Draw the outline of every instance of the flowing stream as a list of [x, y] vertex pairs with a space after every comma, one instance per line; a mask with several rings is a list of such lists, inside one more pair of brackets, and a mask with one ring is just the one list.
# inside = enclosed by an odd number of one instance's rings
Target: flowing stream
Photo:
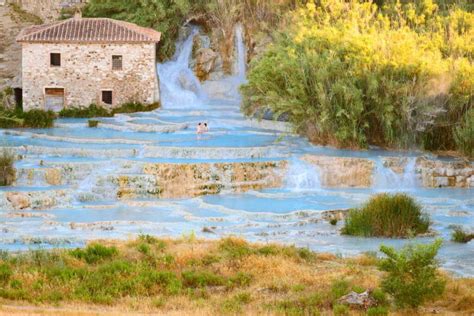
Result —
[[[34, 247], [71, 247], [84, 244], [87, 240], [101, 238], [125, 238], [142, 233], [177, 237], [192, 231], [203, 237], [214, 238], [232, 234], [260, 242], [273, 241], [307, 246], [317, 251], [353, 255], [366, 251], [376, 251], [382, 243], [399, 247], [410, 240], [352, 238], [340, 235], [341, 221], [335, 226], [330, 225], [325, 217], [326, 211], [342, 210], [360, 205], [372, 195], [381, 191], [404, 191], [416, 197], [430, 215], [437, 235], [446, 241], [439, 255], [444, 267], [461, 275], [474, 276], [474, 242], [460, 245], [450, 242], [450, 225], [462, 225], [468, 229], [474, 229], [474, 191], [470, 189], [428, 189], [421, 186], [416, 172], [416, 158], [420, 153], [397, 153], [380, 150], [352, 151], [312, 145], [305, 139], [291, 133], [286, 125], [280, 122], [261, 122], [245, 118], [240, 111], [239, 85], [245, 82], [247, 57], [242, 25], [237, 25], [235, 32], [235, 57], [234, 74], [218, 81], [201, 83], [190, 68], [194, 37], [200, 32], [198, 28], [191, 28], [187, 37], [177, 43], [176, 55], [168, 62], [158, 65], [162, 108], [152, 112], [120, 115], [113, 118], [101, 118], [98, 129], [88, 128], [86, 119], [59, 119], [55, 128], [0, 132], [6, 143], [21, 152], [24, 157], [15, 167], [23, 172], [16, 186], [0, 189], [0, 248], [10, 250], [19, 250]], [[214, 169], [220, 164], [269, 162], [287, 164], [281, 171], [283, 180], [280, 185], [259, 189], [253, 180], [248, 180], [252, 188], [242, 193], [232, 191], [234, 177], [224, 170], [213, 180], [223, 182], [220, 193], [188, 198], [155, 198], [159, 191], [154, 175], [145, 172], [147, 164], [160, 163], [183, 165], [211, 163]], [[367, 188], [325, 188], [320, 178], [321, 170], [301, 158], [307, 154], [331, 157], [363, 158], [374, 162], [373, 184]], [[29, 173], [43, 174], [57, 168], [72, 174], [59, 185], [29, 179]], [[6, 196], [12, 192], [31, 196], [33, 211], [7, 209]], [[383, 158], [395, 155], [408, 159], [400, 174], [384, 165]], [[127, 198], [127, 191], [118, 196], [117, 187], [124, 183], [134, 187], [136, 197]], [[198, 138], [195, 133], [198, 122], [207, 122], [211, 132]], [[213, 227], [214, 234], [202, 233], [202, 227]], [[435, 237], [416, 238], [420, 242], [431, 242]], [[222, 98], [216, 97], [216, 90], [223, 91]]]

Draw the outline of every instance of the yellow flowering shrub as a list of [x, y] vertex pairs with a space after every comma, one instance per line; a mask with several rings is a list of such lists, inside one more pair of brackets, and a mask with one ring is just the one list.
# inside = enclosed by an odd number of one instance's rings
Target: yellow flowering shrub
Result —
[[315, 142], [347, 147], [366, 147], [370, 144], [407, 148], [418, 146], [433, 150], [451, 150], [457, 146], [453, 131], [467, 121], [463, 118], [472, 107], [474, 83], [472, 73], [473, 66], [474, 14], [451, 5], [449, 11], [441, 11], [435, 0], [419, 0], [412, 2], [387, 1], [381, 9], [372, 3], [353, 0], [313, 0], [290, 13], [289, 29], [282, 30], [276, 43], [270, 47], [264, 56], [252, 63], [248, 84], [242, 87], [244, 98], [244, 110], [251, 114], [260, 108], [270, 108], [277, 116], [283, 113], [288, 114], [297, 131], [307, 135]]

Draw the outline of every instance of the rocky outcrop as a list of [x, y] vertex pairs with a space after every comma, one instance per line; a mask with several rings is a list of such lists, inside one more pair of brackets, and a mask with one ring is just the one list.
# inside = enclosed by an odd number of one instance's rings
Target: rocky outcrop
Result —
[[303, 160], [317, 167], [319, 171], [321, 185], [325, 187], [356, 187], [363, 188], [372, 186], [373, 180], [374, 162], [367, 159], [343, 157], [317, 156], [315, 155], [304, 155]]
[[420, 172], [423, 186], [428, 187], [452, 187], [465, 188], [474, 187], [474, 167], [472, 163], [463, 161], [455, 161], [451, 162], [436, 160], [431, 160], [424, 158], [419, 158], [417, 161], [417, 171]]
[[[202, 163], [190, 164], [154, 163], [145, 165], [144, 169], [144, 173], [148, 175], [153, 175], [156, 179], [156, 183], [159, 188], [156, 191], [160, 198], [173, 198], [192, 197], [209, 194], [216, 194], [223, 191], [238, 192], [244, 192], [250, 190], [257, 190], [265, 188], [274, 188], [281, 187], [283, 183], [282, 173], [280, 171], [286, 169], [287, 161], [271, 162]], [[128, 197], [134, 194], [129, 181], [122, 179], [120, 184], [119, 193], [120, 197]]]
[[70, 204], [73, 198], [70, 190], [59, 190], [29, 191], [7, 192], [0, 192], [0, 209], [5, 210], [43, 210]]
[[[468, 161], [446, 161], [429, 159], [424, 157], [420, 157], [416, 159], [415, 171], [421, 181], [421, 185], [424, 187], [436, 188], [441, 187], [448, 187], [467, 188], [474, 187], [474, 167], [472, 163]], [[384, 166], [391, 169], [396, 173], [400, 174], [404, 172], [408, 162], [408, 159], [404, 157], [388, 157], [383, 159]]]
[[194, 71], [196, 75], [200, 81], [204, 81], [208, 79], [210, 74], [214, 69], [218, 58], [218, 54], [209, 48], [200, 48], [196, 53], [196, 59]]

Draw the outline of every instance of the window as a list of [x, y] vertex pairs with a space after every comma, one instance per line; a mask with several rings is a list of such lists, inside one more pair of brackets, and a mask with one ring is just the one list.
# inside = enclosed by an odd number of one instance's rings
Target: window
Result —
[[123, 59], [121, 55], [113, 55], [112, 58], [112, 69], [115, 70], [122, 70], [122, 61]]
[[50, 65], [53, 66], [57, 67], [61, 66], [61, 54], [57, 53], [51, 53], [50, 56]]
[[112, 105], [113, 97], [112, 91], [102, 91], [102, 102], [106, 104]]

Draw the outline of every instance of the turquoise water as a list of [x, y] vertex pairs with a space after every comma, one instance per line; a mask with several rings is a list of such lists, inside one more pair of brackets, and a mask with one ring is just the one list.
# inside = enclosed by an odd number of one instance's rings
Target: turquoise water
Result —
[[[332, 227], [324, 218], [324, 211], [345, 209], [360, 205], [374, 194], [383, 191], [405, 191], [416, 198], [430, 215], [436, 235], [445, 241], [439, 256], [443, 267], [460, 275], [474, 276], [474, 242], [467, 244], [457, 244], [450, 242], [451, 225], [461, 225], [474, 231], [474, 189], [426, 189], [400, 181], [397, 185], [364, 189], [324, 189], [319, 186], [318, 175], [307, 168], [298, 158], [305, 153], [336, 157], [359, 157], [380, 161], [380, 157], [395, 156], [411, 158], [427, 154], [419, 152], [391, 152], [375, 148], [364, 151], [352, 151], [312, 145], [280, 124], [258, 123], [246, 119], [240, 112], [239, 97], [222, 99], [206, 96], [201, 90], [186, 91], [178, 85], [182, 69], [188, 67], [188, 59], [181, 57], [191, 50], [189, 39], [178, 46], [178, 57], [167, 65], [159, 65], [158, 71], [162, 80], [161, 92], [165, 102], [163, 108], [152, 112], [118, 115], [113, 118], [100, 118], [99, 128], [88, 128], [86, 119], [58, 119], [55, 128], [21, 130], [19, 135], [0, 130], [3, 145], [18, 147], [23, 159], [16, 162], [16, 167], [39, 169], [51, 166], [67, 168], [70, 163], [82, 166], [88, 170], [66, 185], [58, 187], [37, 183], [0, 189], [0, 197], [9, 192], [23, 192], [31, 195], [54, 196], [57, 192], [67, 190], [67, 202], [55, 207], [19, 212], [0, 208], [0, 249], [23, 250], [31, 248], [74, 247], [82, 245], [88, 240], [103, 238], [127, 238], [141, 234], [178, 237], [191, 232], [206, 238], [217, 238], [228, 235], [241, 236], [251, 241], [288, 243], [310, 248], [317, 251], [349, 255], [378, 250], [381, 243], [399, 247], [412, 240], [354, 238], [340, 235], [341, 222]], [[134, 166], [149, 162], [163, 162], [181, 164], [201, 162], [248, 162], [289, 160], [290, 172], [284, 176], [286, 183], [279, 189], [235, 193], [225, 192], [215, 195], [183, 199], [146, 199], [118, 200], [110, 183], [97, 183], [111, 175], [135, 173]], [[211, 131], [206, 136], [196, 136], [195, 129], [198, 122], [208, 122]], [[237, 95], [237, 87], [244, 79], [241, 74], [222, 83], [235, 82], [233, 95]], [[104, 198], [88, 200], [79, 198], [85, 194], [95, 194]], [[430, 242], [436, 237], [426, 237], [413, 240], [419, 242]], [[214, 233], [202, 233], [203, 227], [211, 227]], [[19, 213], [26, 213], [31, 217], [18, 217]], [[257, 156], [251, 153], [255, 150], [261, 150]], [[124, 164], [132, 165], [131, 169], [123, 168]], [[164, 128], [161, 133], [153, 129]], [[246, 68], [239, 65], [240, 72]]]

